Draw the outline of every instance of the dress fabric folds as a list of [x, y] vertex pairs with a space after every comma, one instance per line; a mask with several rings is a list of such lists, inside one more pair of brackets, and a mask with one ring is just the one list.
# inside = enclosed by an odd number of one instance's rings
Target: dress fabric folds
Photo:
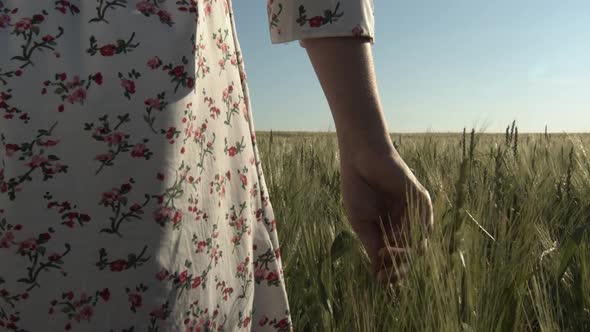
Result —
[[[0, 330], [37, 332], [42, 331], [293, 331], [277, 229], [277, 224], [268, 193], [258, 151], [245, 70], [230, 0], [0, 0]], [[373, 37], [372, 1], [273, 1], [267, 3], [270, 43], [283, 43], [304, 38], [347, 35]]]

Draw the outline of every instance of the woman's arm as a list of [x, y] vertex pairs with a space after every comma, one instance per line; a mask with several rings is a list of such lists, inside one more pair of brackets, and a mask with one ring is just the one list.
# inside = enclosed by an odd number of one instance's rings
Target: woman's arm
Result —
[[365, 160], [369, 156], [395, 153], [384, 117], [380, 101], [376, 79], [373, 58], [369, 39], [350, 37], [330, 37], [328, 38], [314, 38], [304, 39], [300, 42], [306, 49], [329, 104], [335, 122], [340, 149], [344, 157], [359, 158]]

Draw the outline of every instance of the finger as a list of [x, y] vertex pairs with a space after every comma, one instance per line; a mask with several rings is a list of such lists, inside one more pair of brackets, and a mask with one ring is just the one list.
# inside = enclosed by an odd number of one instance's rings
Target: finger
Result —
[[391, 268], [384, 268], [380, 270], [377, 275], [377, 279], [380, 284], [386, 286], [390, 284], [398, 284], [402, 279], [406, 278], [409, 273], [409, 268], [410, 268], [409, 264], [402, 264], [399, 266], [395, 266]]
[[426, 238], [426, 237], [422, 239], [419, 244], [416, 251], [418, 255], [422, 255], [427, 251], [429, 247], [429, 243], [428, 238]]
[[[432, 232], [433, 226], [433, 214], [432, 201], [429, 193], [425, 188], [420, 185], [416, 186], [409, 186], [406, 198], [406, 212], [410, 212], [412, 216], [417, 222], [421, 235], [425, 234], [428, 235]], [[415, 221], [412, 225], [416, 225]], [[409, 219], [407, 222], [411, 222]]]
[[406, 217], [404, 212], [398, 209], [393, 208], [385, 214], [385, 218], [379, 217], [381, 224], [381, 230], [383, 234], [383, 240], [385, 241], [385, 245], [388, 245], [394, 247], [408, 247], [407, 235], [407, 231], [409, 228], [409, 223]]
[[378, 250], [378, 255], [380, 258], [382, 264], [389, 265], [394, 264], [398, 265], [407, 261], [409, 257], [409, 254], [411, 254], [412, 250], [411, 248], [403, 248], [388, 246], [382, 248]]

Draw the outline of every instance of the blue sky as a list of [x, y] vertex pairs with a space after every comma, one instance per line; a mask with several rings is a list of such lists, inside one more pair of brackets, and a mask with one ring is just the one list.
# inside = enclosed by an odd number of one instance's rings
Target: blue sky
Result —
[[[520, 132], [542, 132], [546, 123], [551, 132], [590, 132], [590, 0], [550, 1], [546, 0], [490, 1], [374, 0], [376, 29], [373, 51], [382, 105], [390, 132], [461, 131], [463, 127], [483, 129], [487, 132], [501, 132], [515, 119]], [[305, 51], [298, 42], [271, 45], [266, 16], [266, 0], [233, 0], [233, 7], [249, 83], [255, 130], [271, 130], [334, 131], [335, 127], [329, 108]]]

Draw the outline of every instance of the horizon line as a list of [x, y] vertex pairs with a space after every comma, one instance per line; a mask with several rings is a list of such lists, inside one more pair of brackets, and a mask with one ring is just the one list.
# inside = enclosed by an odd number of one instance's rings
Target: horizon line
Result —
[[[420, 132], [389, 132], [389, 134], [462, 134], [464, 131], [426, 131]], [[336, 133], [336, 131], [327, 131], [295, 130], [260, 130], [256, 129], [255, 132], [266, 132], [270, 133], [271, 131], [276, 132], [299, 133]], [[551, 131], [547, 131], [546, 134], [590, 134], [590, 131], [583, 132]], [[540, 132], [536, 131], [518, 131], [518, 134], [538, 134], [543, 135], [546, 133], [543, 131]], [[476, 133], [483, 134], [506, 134], [506, 131], [500, 132], [486, 132], [476, 131]], [[471, 131], [466, 131], [466, 134], [470, 134]]]

